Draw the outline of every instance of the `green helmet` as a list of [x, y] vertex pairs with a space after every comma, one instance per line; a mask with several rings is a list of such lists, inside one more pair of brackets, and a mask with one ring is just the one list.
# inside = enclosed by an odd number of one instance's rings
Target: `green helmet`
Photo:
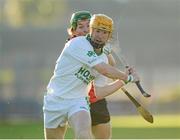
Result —
[[89, 19], [89, 21], [91, 17], [91, 13], [88, 11], [80, 11], [73, 13], [73, 15], [71, 17], [70, 23], [72, 28], [75, 29], [76, 29], [77, 25], [77, 22], [85, 19]]

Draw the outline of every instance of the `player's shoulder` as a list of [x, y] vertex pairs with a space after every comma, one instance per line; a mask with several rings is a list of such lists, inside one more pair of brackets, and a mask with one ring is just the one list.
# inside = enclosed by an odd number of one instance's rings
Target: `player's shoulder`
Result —
[[66, 43], [66, 46], [72, 48], [85, 48], [83, 49], [88, 48], [89, 48], [89, 44], [88, 41], [85, 36], [79, 36], [77, 37], [76, 37], [72, 39]]
[[106, 43], [104, 47], [107, 48], [112, 48], [112, 44], [110, 43]]
[[71, 44], [72, 43], [78, 43], [82, 42], [87, 41], [86, 37], [84, 36], [80, 36], [73, 38], [67, 42]]
[[76, 37], [72, 39], [67, 42], [66, 41], [65, 48], [66, 49], [71, 51], [74, 50], [72, 51], [76, 50], [76, 51], [80, 49], [81, 50], [90, 49], [90, 47], [88, 41], [85, 36], [80, 36]]

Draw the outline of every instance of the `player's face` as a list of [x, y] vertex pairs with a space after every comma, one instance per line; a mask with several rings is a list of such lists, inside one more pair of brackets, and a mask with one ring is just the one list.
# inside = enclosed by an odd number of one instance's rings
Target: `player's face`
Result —
[[75, 31], [75, 35], [78, 36], [84, 36], [89, 33], [89, 20], [87, 19], [83, 20], [77, 22], [77, 27]]
[[91, 37], [92, 41], [98, 44], [105, 44], [109, 38], [110, 32], [104, 30], [98, 29], [93, 29], [91, 35]]

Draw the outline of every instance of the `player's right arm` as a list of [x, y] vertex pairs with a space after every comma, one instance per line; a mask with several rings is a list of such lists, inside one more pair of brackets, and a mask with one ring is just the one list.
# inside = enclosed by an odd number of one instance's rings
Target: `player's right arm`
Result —
[[[112, 79], [119, 79], [124, 81], [125, 82], [135, 82], [140, 80], [139, 77], [133, 68], [129, 68], [125, 71], [127, 72], [123, 72], [114, 67], [113, 67], [110, 65], [103, 62], [96, 64], [93, 68], [100, 73], [105, 76]], [[129, 75], [129, 72], [127, 71], [131, 70], [131, 75]]]
[[93, 68], [101, 74], [109, 78], [114, 79], [120, 79], [124, 81], [126, 81], [128, 78], [128, 74], [125, 73], [121, 71], [116, 68], [115, 68], [110, 65], [103, 62], [101, 63], [100, 63], [94, 66]]

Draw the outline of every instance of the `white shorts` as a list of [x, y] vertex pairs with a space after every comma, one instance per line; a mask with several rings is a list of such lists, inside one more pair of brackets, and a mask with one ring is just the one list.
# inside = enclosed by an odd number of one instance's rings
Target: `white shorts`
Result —
[[59, 126], [63, 127], [64, 126], [67, 124], [68, 120], [72, 115], [73, 114], [80, 111], [87, 111], [90, 115], [89, 107], [89, 103], [87, 99], [87, 98], [83, 97], [85, 98], [69, 99], [65, 99], [58, 97], [56, 97], [51, 95], [47, 95], [45, 96], [44, 97], [44, 104], [43, 108], [44, 116], [44, 127], [47, 128], [56, 128]]

